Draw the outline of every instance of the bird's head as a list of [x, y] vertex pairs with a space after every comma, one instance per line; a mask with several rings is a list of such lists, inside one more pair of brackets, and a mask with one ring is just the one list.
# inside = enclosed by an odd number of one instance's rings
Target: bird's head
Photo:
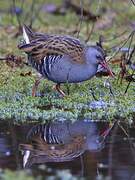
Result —
[[112, 76], [114, 76], [112, 72], [112, 71], [108, 65], [107, 61], [106, 60], [106, 55], [105, 50], [101, 47], [103, 46], [101, 46], [97, 44], [98, 45], [93, 46], [89, 46], [87, 50], [87, 55], [86, 53], [87, 58], [87, 62], [92, 65], [95, 66], [101, 65], [101, 67], [105, 68], [108, 72], [110, 76], [114, 77]]

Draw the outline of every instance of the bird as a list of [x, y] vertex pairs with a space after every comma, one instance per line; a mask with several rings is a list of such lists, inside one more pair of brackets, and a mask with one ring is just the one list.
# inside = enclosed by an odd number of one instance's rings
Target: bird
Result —
[[32, 96], [36, 96], [36, 91], [41, 79], [44, 78], [52, 81], [56, 83], [55, 88], [63, 97], [66, 94], [61, 90], [60, 85], [66, 83], [77, 83], [85, 81], [90, 79], [96, 74], [99, 64], [108, 71], [110, 76], [113, 76], [112, 70], [109, 67], [106, 61], [106, 55], [105, 51], [99, 43], [96, 45], [88, 45], [82, 42], [78, 39], [74, 37], [67, 35], [52, 34], [33, 32], [28, 26], [24, 25], [23, 28], [23, 41], [18, 46], [18, 48], [26, 53], [28, 58], [28, 62], [32, 67], [36, 69], [41, 76], [36, 81], [32, 89]]
[[28, 167], [33, 164], [37, 163], [50, 162], [60, 162], [71, 161], [80, 156], [87, 150], [91, 150], [89, 151], [94, 152], [100, 151], [103, 147], [103, 143], [102, 139], [99, 138], [102, 137], [98, 135], [96, 126], [94, 122], [81, 120], [76, 122], [72, 123], [68, 121], [62, 122], [59, 121], [36, 125], [31, 128], [27, 135], [27, 143], [25, 144], [20, 144], [20, 148], [24, 153], [23, 161], [23, 165], [24, 167]]

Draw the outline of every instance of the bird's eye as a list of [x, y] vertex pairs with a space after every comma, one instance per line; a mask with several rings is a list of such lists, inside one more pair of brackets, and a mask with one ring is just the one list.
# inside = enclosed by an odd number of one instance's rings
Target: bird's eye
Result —
[[105, 59], [106, 58], [100, 55], [96, 55], [96, 58], [101, 61], [104, 61]]
[[96, 55], [97, 60], [98, 59], [102, 59], [103, 58], [99, 55]]

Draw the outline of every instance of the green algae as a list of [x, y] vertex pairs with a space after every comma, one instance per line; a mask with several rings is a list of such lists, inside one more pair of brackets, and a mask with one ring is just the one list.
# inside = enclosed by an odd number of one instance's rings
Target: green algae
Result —
[[[45, 80], [41, 84], [38, 89], [39, 94], [44, 92], [44, 96], [32, 97], [31, 94], [31, 90], [33, 82], [32, 77], [17, 77], [16, 79], [17, 72], [15, 72], [13, 77], [9, 80], [9, 86], [7, 83], [6, 88], [2, 87], [0, 91], [0, 97], [1, 101], [0, 106], [0, 115], [1, 119], [12, 119], [15, 121], [31, 122], [40, 120], [42, 121], [58, 119], [68, 119], [73, 121], [82, 118], [87, 118], [95, 120], [112, 120], [116, 117], [124, 118], [132, 121], [133, 119], [132, 114], [133, 116], [134, 102], [134, 93], [135, 87], [131, 82], [130, 88], [127, 95], [123, 95], [127, 85], [127, 82], [123, 82], [123, 86], [117, 86], [115, 80], [116, 79], [110, 79], [110, 83], [112, 83], [112, 87], [114, 95], [110, 94], [110, 89], [104, 87], [104, 82], [106, 78], [93, 78], [93, 79], [81, 84], [75, 85], [74, 84], [70, 85], [70, 94], [63, 98], [56, 92], [52, 88], [52, 82]], [[95, 102], [96, 103], [101, 101], [105, 104], [96, 107], [91, 106], [91, 103]], [[92, 93], [94, 91], [94, 95], [98, 101], [94, 100]], [[61, 87], [67, 92], [66, 91], [66, 86]]]

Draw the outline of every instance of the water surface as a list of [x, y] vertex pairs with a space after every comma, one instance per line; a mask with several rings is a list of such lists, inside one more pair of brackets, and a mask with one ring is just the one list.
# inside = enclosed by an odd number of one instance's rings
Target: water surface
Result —
[[[86, 177], [90, 179], [100, 179], [102, 176], [104, 180], [109, 175], [112, 179], [119, 180], [135, 180], [135, 132], [134, 128], [128, 128], [121, 123], [121, 126], [115, 125], [110, 132], [108, 131], [109, 125], [108, 123], [100, 122], [94, 122], [83, 120], [85, 121], [79, 121], [73, 124], [66, 122], [67, 123], [60, 122], [48, 125], [44, 124], [40, 125], [35, 124], [31, 125], [12, 125], [8, 122], [4, 123], [0, 123], [0, 168], [4, 169], [10, 168], [8, 169], [14, 170], [25, 169], [23, 170], [29, 169], [34, 176], [42, 175], [43, 177], [53, 175], [59, 170], [68, 170], [74, 175], [78, 177]], [[30, 156], [26, 158], [24, 164], [24, 155], [28, 151], [30, 151]], [[54, 153], [53, 159], [51, 153]], [[54, 127], [50, 130], [50, 127]], [[76, 142], [78, 143], [76, 147]], [[50, 151], [48, 150], [50, 147]], [[49, 151], [49, 155], [47, 154]]]

